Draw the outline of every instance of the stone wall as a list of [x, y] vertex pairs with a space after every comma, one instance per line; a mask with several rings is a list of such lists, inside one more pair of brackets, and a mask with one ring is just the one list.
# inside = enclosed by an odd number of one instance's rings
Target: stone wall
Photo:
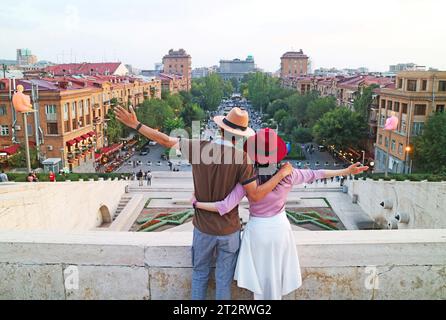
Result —
[[[192, 241], [192, 233], [137, 233], [91, 232], [77, 234], [22, 232], [2, 232], [0, 239], [0, 299], [189, 299], [191, 278], [190, 246]], [[303, 276], [303, 287], [284, 298], [289, 299], [446, 299], [446, 230], [405, 230], [391, 231], [295, 232]], [[247, 291], [233, 285], [233, 299], [251, 299], [251, 294]], [[215, 286], [211, 283], [208, 298], [213, 298]]]
[[88, 231], [102, 224], [101, 206], [103, 214], [107, 210], [111, 215], [115, 211], [128, 183], [124, 181], [99, 181], [97, 182], [77, 182], [37, 183], [33, 184], [25, 183], [17, 183], [5, 184], [0, 187], [0, 230], [47, 231]]
[[[358, 195], [358, 203], [362, 209], [374, 219], [379, 222], [386, 224], [391, 220], [399, 213], [406, 217], [407, 224], [400, 222], [396, 224], [399, 229], [421, 229], [446, 228], [446, 182], [414, 182], [406, 181], [402, 182], [392, 181], [373, 181], [371, 178], [366, 181], [359, 180], [348, 181], [349, 191], [350, 196]], [[383, 201], [392, 206], [387, 209], [380, 205]]]

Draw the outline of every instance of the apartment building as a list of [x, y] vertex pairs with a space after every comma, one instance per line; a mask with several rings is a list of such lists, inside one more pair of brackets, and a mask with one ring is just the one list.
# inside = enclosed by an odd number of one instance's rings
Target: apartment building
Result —
[[[375, 153], [376, 170], [385, 171], [387, 150], [389, 153], [389, 161], [388, 168], [389, 172], [393, 172], [400, 173], [409, 172], [411, 167], [411, 159], [413, 152], [413, 142], [414, 138], [422, 134], [424, 125], [427, 119], [436, 112], [444, 112], [446, 103], [446, 72], [418, 71], [405, 71], [397, 74], [395, 85], [390, 85], [376, 90], [379, 109], [377, 116], [378, 126]], [[387, 118], [391, 116], [396, 116], [399, 120], [399, 124], [397, 129], [391, 132], [385, 131], [383, 127]]]

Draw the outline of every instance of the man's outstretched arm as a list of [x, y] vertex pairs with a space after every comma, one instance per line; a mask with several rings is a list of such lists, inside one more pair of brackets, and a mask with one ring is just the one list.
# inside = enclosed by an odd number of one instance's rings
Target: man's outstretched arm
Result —
[[[155, 141], [163, 146], [167, 148], [179, 148], [179, 139], [177, 138], [171, 137], [148, 126], [144, 125], [139, 129], [139, 133], [140, 133], [149, 139]], [[130, 107], [130, 111], [128, 111], [123, 108], [119, 106], [113, 109], [117, 119], [125, 125], [131, 128], [136, 130], [140, 123], [132, 107]]]

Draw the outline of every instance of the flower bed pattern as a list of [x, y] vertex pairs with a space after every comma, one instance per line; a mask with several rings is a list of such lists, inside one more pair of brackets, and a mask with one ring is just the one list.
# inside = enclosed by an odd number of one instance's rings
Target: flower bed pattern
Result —
[[325, 230], [340, 230], [336, 225], [339, 221], [337, 218], [328, 216], [323, 216], [315, 211], [303, 212], [296, 212], [286, 211], [288, 217], [294, 224], [299, 225], [305, 224], [309, 223], [324, 229]]
[[162, 213], [158, 214], [154, 217], [147, 218], [143, 218], [137, 221], [137, 224], [139, 224], [138, 232], [150, 232], [154, 231], [163, 226], [167, 224], [174, 225], [178, 226], [183, 224], [187, 220], [192, 217], [194, 213], [193, 210], [182, 211], [184, 212], [170, 213]]

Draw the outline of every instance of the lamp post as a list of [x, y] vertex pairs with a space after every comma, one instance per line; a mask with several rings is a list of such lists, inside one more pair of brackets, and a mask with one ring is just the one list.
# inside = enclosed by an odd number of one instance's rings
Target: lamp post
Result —
[[409, 162], [409, 154], [411, 151], [412, 150], [410, 146], [406, 146], [405, 151], [406, 151], [405, 162], [405, 172], [407, 167], [407, 173], [410, 174], [411, 174], [411, 166]]
[[362, 152], [362, 165], [366, 164], [365, 163], [365, 151], [364, 150], [360, 151]]
[[65, 148], [60, 148], [60, 150], [62, 158], [62, 169], [65, 169], [65, 158], [64, 154], [65, 152]]
[[26, 156], [27, 172], [29, 173], [31, 172], [31, 168], [30, 153], [29, 146], [28, 127], [27, 118], [28, 114], [27, 112], [23, 112], [24, 131], [25, 139], [25, 150]]

